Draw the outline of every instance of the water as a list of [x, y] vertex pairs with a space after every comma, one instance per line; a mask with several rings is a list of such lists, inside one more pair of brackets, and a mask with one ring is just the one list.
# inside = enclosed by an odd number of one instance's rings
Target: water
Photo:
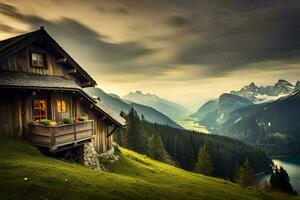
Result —
[[[273, 160], [274, 164], [278, 166], [282, 166], [288, 173], [290, 178], [291, 183], [294, 189], [297, 191], [297, 192], [299, 196], [300, 190], [300, 157], [281, 157], [279, 158], [274, 158]], [[258, 178], [259, 185], [260, 184], [264, 184], [266, 182], [264, 181], [269, 181], [270, 177], [270, 175], [264, 175]]]

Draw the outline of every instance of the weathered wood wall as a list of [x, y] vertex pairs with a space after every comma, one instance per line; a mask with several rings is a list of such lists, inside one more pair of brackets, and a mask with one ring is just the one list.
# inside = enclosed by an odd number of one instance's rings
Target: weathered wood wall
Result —
[[98, 153], [102, 153], [111, 150], [113, 147], [113, 136], [111, 136], [107, 137], [109, 124], [98, 112], [96, 113], [89, 108], [88, 105], [84, 105], [83, 103], [78, 100], [74, 102], [75, 106], [74, 106], [76, 111], [74, 112], [75, 116], [82, 116], [87, 115], [89, 119], [94, 120], [94, 131], [95, 129], [94, 136], [93, 140], [94, 142], [95, 148]]
[[112, 141], [113, 137], [111, 136], [107, 137], [109, 130], [109, 123], [99, 113], [92, 109], [86, 104], [81, 100], [74, 96], [54, 92], [49, 94], [36, 92], [36, 95], [32, 96], [32, 92], [27, 92], [20, 90], [13, 91], [5, 91], [6, 95], [0, 98], [0, 135], [3, 135], [16, 138], [22, 138], [29, 139], [30, 135], [29, 128], [29, 123], [33, 121], [32, 110], [32, 103], [33, 99], [38, 98], [46, 98], [51, 104], [50, 108], [52, 109], [48, 111], [49, 119], [56, 121], [61, 119], [56, 115], [61, 115], [57, 111], [56, 100], [61, 97], [68, 99], [69, 104], [67, 113], [68, 117], [83, 116], [87, 115], [89, 119], [94, 120], [94, 135], [93, 139], [96, 151], [99, 153], [102, 153], [111, 150], [113, 147]]
[[98, 119], [95, 123], [97, 124], [96, 129], [95, 128], [96, 132], [94, 139], [95, 150], [99, 153], [105, 152], [110, 150], [113, 148], [112, 139], [113, 139], [112, 136], [107, 137], [108, 133], [108, 127], [109, 125], [102, 120]]
[[0, 99], [0, 135], [9, 136], [9, 137], [18, 138], [26, 138], [26, 140], [29, 136], [29, 129], [28, 124], [31, 120], [32, 112], [31, 114], [31, 109], [29, 109], [31, 106], [30, 97], [29, 93], [21, 92], [21, 94], [16, 95], [15, 93], [7, 92], [6, 91], [6, 95], [3, 95]]
[[[33, 44], [33, 45], [26, 47], [13, 55], [7, 58], [0, 62], [0, 68], [1, 70], [10, 71], [17, 71], [33, 73], [40, 74], [48, 75], [63, 76], [67, 78], [72, 78], [72, 76], [68, 73], [67, 69], [60, 64], [57, 63], [58, 57], [45, 48]], [[33, 67], [32, 68], [30, 58], [31, 60], [31, 52], [35, 52], [42, 53], [46, 55], [47, 68], [43, 68]]]

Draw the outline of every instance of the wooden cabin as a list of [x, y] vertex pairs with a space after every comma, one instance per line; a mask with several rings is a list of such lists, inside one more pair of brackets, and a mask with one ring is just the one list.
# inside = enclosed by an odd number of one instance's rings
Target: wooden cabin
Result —
[[103, 153], [112, 149], [112, 134], [117, 128], [126, 126], [125, 120], [117, 114], [105, 107], [101, 102], [96, 100], [83, 91], [82, 88], [87, 87], [96, 87], [96, 82], [45, 30], [42, 26], [39, 30], [1, 41], [0, 44], [0, 135], [18, 138], [23, 138], [30, 141], [37, 146], [46, 148], [52, 151], [57, 151], [64, 148], [71, 148], [89, 142], [93, 141], [95, 149], [98, 153]]

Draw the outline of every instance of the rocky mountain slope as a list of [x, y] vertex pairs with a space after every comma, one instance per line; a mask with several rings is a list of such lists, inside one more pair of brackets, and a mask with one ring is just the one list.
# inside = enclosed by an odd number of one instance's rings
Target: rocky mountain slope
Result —
[[238, 91], [231, 91], [231, 94], [233, 94], [244, 97], [250, 100], [254, 103], [261, 103], [266, 102], [273, 101], [290, 93], [294, 91], [295, 89], [300, 87], [300, 82], [298, 81], [295, 86], [289, 82], [285, 80], [280, 79], [278, 82], [271, 86], [258, 86], [254, 83], [248, 84], [250, 85], [245, 86]]
[[296, 154], [300, 153], [300, 138], [299, 140], [300, 122], [299, 114], [300, 108], [300, 83], [299, 81], [294, 85], [284, 80], [280, 80], [272, 86], [257, 86], [252, 83], [238, 91], [232, 91], [231, 94], [222, 94], [217, 100], [209, 101], [200, 108], [193, 116], [197, 116], [200, 124], [205, 125], [209, 128], [211, 133], [223, 135], [238, 139], [248, 143], [267, 146], [266, 150], [274, 154]]
[[299, 129], [300, 131], [300, 120], [299, 116], [300, 106], [300, 91], [291, 94], [283, 98], [277, 100], [270, 103], [258, 104], [238, 109], [231, 113], [228, 120], [223, 124], [218, 132], [221, 134], [239, 139], [248, 143], [268, 144], [289, 145], [300, 145]]
[[194, 114], [191, 116], [197, 118], [200, 124], [207, 126], [210, 129], [214, 129], [219, 125], [225, 122], [231, 112], [239, 108], [240, 108], [254, 104], [251, 101], [246, 98], [239, 96], [227, 93], [220, 95], [220, 97], [216, 100], [211, 100], [206, 103]]
[[281, 98], [287, 96], [293, 92], [300, 89], [300, 80], [294, 85], [289, 82], [285, 80], [279, 79], [274, 85], [268, 86], [258, 86], [253, 82], [237, 91], [232, 91], [229, 93], [224, 93], [217, 99], [209, 101], [202, 106], [200, 108], [197, 112], [191, 115], [192, 117], [196, 117], [199, 122], [204, 122], [204, 124], [212, 126], [212, 125], [216, 124], [216, 125], [224, 123], [227, 120], [228, 114], [237, 109], [248, 106], [254, 104], [258, 104], [262, 103], [271, 102]]

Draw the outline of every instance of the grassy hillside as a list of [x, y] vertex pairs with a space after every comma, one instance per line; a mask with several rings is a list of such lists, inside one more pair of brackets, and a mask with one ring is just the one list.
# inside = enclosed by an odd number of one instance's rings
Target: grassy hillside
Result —
[[87, 168], [76, 164], [68, 163], [41, 155], [35, 148], [21, 141], [17, 141], [4, 139], [0, 139], [0, 199], [107, 199], [246, 199], [287, 199], [285, 198], [298, 199], [295, 197], [280, 195], [274, 195], [272, 196], [249, 189], [243, 189], [236, 185], [221, 179], [210, 178], [188, 172], [154, 161], [134, 152], [125, 149], [121, 149], [122, 152], [120, 161], [106, 166], [110, 172], [104, 172], [93, 170]]

